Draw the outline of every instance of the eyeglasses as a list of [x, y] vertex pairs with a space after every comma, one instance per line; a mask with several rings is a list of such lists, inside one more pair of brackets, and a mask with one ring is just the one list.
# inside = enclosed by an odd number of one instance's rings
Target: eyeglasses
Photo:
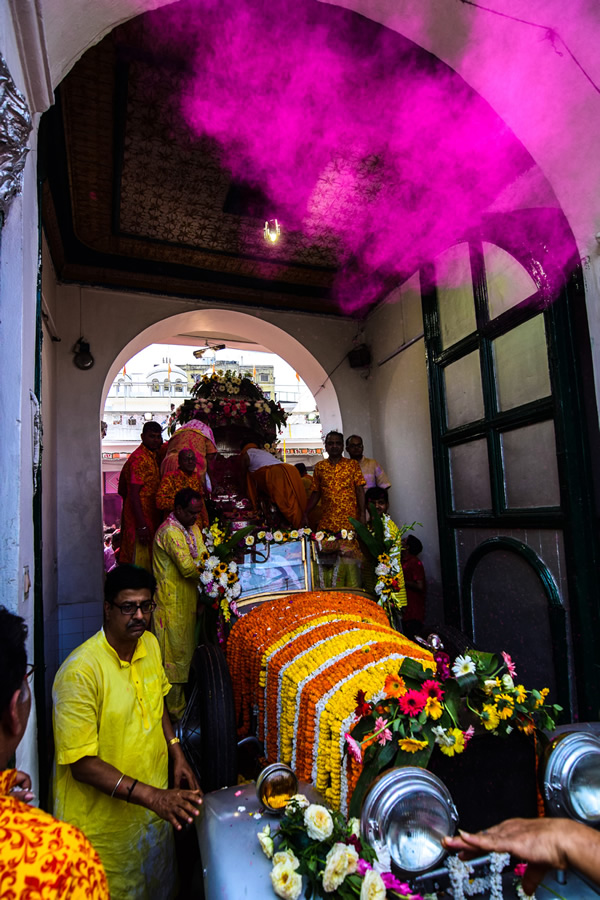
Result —
[[147, 614], [153, 611], [156, 607], [156, 602], [152, 600], [142, 601], [142, 604], [136, 604], [132, 602], [127, 602], [121, 605], [111, 602], [110, 605], [115, 606], [125, 616], [134, 616], [139, 608], [143, 614]]
[[33, 675], [37, 667], [33, 664], [31, 664], [27, 666], [27, 667], [25, 675], [25, 680], [29, 682], [30, 679]]

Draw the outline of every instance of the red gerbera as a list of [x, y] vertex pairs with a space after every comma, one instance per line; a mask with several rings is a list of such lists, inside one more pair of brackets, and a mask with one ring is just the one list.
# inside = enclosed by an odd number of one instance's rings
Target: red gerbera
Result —
[[357, 705], [355, 709], [355, 715], [359, 717], [365, 716], [371, 714], [371, 708], [370, 704], [366, 700], [366, 696], [364, 690], [359, 690], [356, 696]]
[[437, 681], [431, 679], [425, 681], [422, 687], [422, 691], [426, 696], [440, 700], [443, 698], [444, 690]]
[[399, 700], [399, 706], [401, 710], [405, 715], [416, 716], [424, 709], [427, 698], [422, 692], [411, 689], [406, 692]]

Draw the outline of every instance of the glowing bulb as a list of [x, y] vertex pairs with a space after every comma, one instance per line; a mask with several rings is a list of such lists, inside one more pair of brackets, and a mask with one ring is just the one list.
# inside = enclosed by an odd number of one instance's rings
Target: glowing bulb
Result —
[[264, 233], [265, 240], [266, 240], [272, 243], [276, 243], [280, 236], [281, 231], [280, 226], [277, 219], [273, 219], [265, 222]]

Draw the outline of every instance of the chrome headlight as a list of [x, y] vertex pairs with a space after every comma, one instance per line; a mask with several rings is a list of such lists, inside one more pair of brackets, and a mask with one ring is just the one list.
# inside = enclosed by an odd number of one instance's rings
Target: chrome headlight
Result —
[[392, 861], [400, 872], [415, 874], [426, 871], [436, 865], [446, 853], [440, 842], [444, 837], [455, 833], [458, 816], [449, 792], [441, 780], [427, 770], [415, 767], [403, 767], [388, 771], [374, 783], [364, 801], [361, 817], [361, 832], [364, 840], [376, 849], [378, 843], [383, 844], [389, 851]]
[[559, 736], [552, 742], [544, 776], [544, 791], [549, 812], [553, 815], [565, 815], [589, 825], [600, 824], [600, 738], [588, 733], [571, 732]]

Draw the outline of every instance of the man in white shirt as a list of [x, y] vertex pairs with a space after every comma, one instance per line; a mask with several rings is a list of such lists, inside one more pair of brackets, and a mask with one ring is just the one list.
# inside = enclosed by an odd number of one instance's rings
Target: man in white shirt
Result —
[[385, 472], [375, 459], [368, 458], [363, 455], [364, 446], [362, 438], [355, 434], [348, 437], [345, 445], [348, 456], [358, 462], [366, 482], [365, 487], [365, 491], [372, 487], [378, 487], [386, 489], [390, 488], [391, 484]]

